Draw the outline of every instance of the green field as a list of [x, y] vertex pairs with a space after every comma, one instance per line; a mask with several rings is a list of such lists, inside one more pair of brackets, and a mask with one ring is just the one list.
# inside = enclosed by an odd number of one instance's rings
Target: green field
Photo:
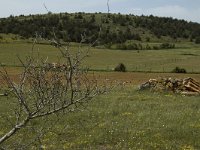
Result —
[[[135, 86], [123, 89], [118, 89], [106, 95], [95, 98], [92, 103], [86, 104], [86, 108], [81, 108], [79, 111], [61, 116], [60, 120], [56, 123], [52, 130], [48, 131], [45, 136], [41, 138], [41, 143], [45, 149], [114, 149], [160, 149], [164, 150], [171, 149], [200, 149], [200, 106], [199, 97], [184, 97], [167, 93], [160, 94], [147, 92], [141, 93], [135, 90]], [[11, 145], [14, 139], [22, 139], [20, 142], [25, 144], [33, 140], [29, 137], [35, 137], [38, 132], [33, 132], [29, 126], [17, 134], [9, 141], [4, 145]], [[0, 101], [0, 111], [3, 115], [6, 109], [11, 109], [6, 100], [1, 98]], [[29, 125], [34, 124], [37, 129], [41, 126], [50, 126], [51, 124], [45, 121], [39, 121], [35, 120]], [[6, 128], [10, 128], [10, 125], [4, 126], [3, 125], [6, 120], [1, 119], [0, 127], [0, 135], [5, 132]], [[51, 119], [57, 119], [57, 116], [52, 116]], [[37, 149], [36, 145], [31, 148]], [[13, 147], [17, 148], [17, 144]]]
[[[200, 149], [200, 97], [190, 97], [172, 94], [173, 93], [163, 93], [141, 92], [137, 91], [137, 85], [151, 78], [162, 77], [193, 77], [200, 81], [200, 75], [195, 73], [200, 73], [200, 46], [189, 43], [178, 43], [177, 49], [163, 50], [141, 50], [140, 52], [91, 48], [89, 57], [84, 61], [84, 65], [88, 66], [92, 70], [99, 70], [95, 74], [102, 77], [120, 81], [131, 81], [126, 87], [118, 87], [106, 95], [98, 96], [90, 103], [86, 104], [77, 111], [63, 115], [59, 118], [55, 115], [51, 116], [48, 121], [44, 120], [33, 120], [28, 126], [2, 145], [7, 146], [11, 149], [15, 149], [19, 148], [17, 144], [26, 144], [30, 142], [38, 135], [37, 130], [31, 129], [32, 124], [38, 129], [43, 126], [47, 127], [51, 127], [51, 120], [59, 119], [53, 128], [47, 130], [45, 136], [41, 137], [40, 141], [36, 140], [36, 144], [40, 144], [45, 149], [92, 149], [106, 150], [109, 149], [117, 150], [116, 149], [146, 149], [150, 150], [159, 149], [165, 150], [170, 149], [189, 149], [193, 150]], [[20, 65], [17, 56], [23, 59], [29, 54], [32, 47], [31, 43], [18, 42], [12, 43], [0, 43], [0, 62], [8, 67], [9, 72], [13, 75], [17, 75], [21, 69], [15, 67]], [[0, 97], [0, 137], [11, 128], [14, 121], [12, 117], [15, 104], [12, 96]], [[58, 49], [48, 45], [41, 44], [37, 44], [34, 49], [35, 53], [44, 58], [48, 56], [49, 62], [55, 62], [60, 59], [60, 55]], [[110, 71], [119, 63], [124, 63], [129, 72], [123, 73], [115, 73]], [[169, 73], [177, 66], [184, 68], [189, 72], [194, 74], [173, 74]], [[76, 44], [71, 47], [72, 55], [79, 48]], [[31, 145], [28, 149], [40, 149], [35, 145]], [[1, 116], [9, 116], [10, 122]], [[87, 47], [83, 47], [83, 51], [87, 49]], [[156, 73], [146, 73], [148, 72], [158, 72]]]
[[[138, 53], [137, 51], [132, 50], [115, 50], [103, 49], [91, 48], [89, 52], [89, 56], [84, 63], [84, 65], [88, 66], [90, 69], [95, 70], [111, 71], [119, 63], [124, 63], [128, 71], [141, 72], [139, 71], [150, 72], [170, 72], [177, 66], [183, 68], [185, 68], [188, 72], [193, 73], [200, 73], [200, 66], [199, 68], [200, 61], [200, 46], [189, 43], [185, 44], [179, 42], [176, 49], [162, 50], [142, 50]], [[7, 43], [0, 44], [0, 62], [6, 65], [12, 65], [10, 66], [20, 65], [17, 56], [23, 58], [27, 55], [29, 55], [32, 47], [32, 43], [22, 43], [18, 42], [13, 44]], [[51, 46], [45, 45], [36, 45], [34, 50], [36, 54], [38, 54], [44, 58], [48, 58], [50, 62], [55, 62], [60, 59], [60, 55], [59, 50]], [[76, 46], [72, 46], [71, 49], [72, 53], [79, 48]], [[87, 49], [88, 48], [83, 48], [83, 51]]]

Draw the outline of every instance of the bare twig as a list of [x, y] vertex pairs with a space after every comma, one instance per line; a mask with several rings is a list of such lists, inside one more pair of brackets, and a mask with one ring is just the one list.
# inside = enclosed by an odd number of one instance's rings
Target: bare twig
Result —
[[[74, 56], [70, 54], [70, 50], [68, 46], [64, 46], [60, 45], [58, 48], [60, 51], [63, 58], [64, 62], [63, 64], [58, 64], [56, 63], [52, 65], [51, 64], [47, 65], [47, 60], [40, 62], [33, 57], [27, 57], [25, 62], [18, 58], [24, 69], [20, 77], [19, 83], [15, 83], [9, 76], [5, 68], [3, 68], [2, 75], [9, 88], [11, 88], [13, 93], [16, 97], [19, 109], [15, 111], [15, 115], [16, 121], [11, 130], [6, 133], [0, 139], [0, 144], [7, 140], [15, 134], [21, 129], [25, 127], [31, 120], [52, 115], [58, 113], [67, 111], [68, 112], [73, 111], [89, 101], [94, 97], [98, 95], [106, 92], [106, 87], [99, 87], [97, 81], [90, 79], [87, 75], [87, 71], [81, 70], [81, 62], [86, 58], [88, 54], [84, 55], [79, 50]], [[52, 41], [57, 44], [56, 40]]]
[[110, 11], [109, 0], [107, 0], [107, 9], [109, 11], [107, 11], [109, 15]]

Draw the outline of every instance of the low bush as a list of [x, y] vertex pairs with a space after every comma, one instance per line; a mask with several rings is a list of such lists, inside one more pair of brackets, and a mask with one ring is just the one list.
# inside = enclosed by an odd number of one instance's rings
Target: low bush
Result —
[[200, 37], [197, 37], [195, 40], [196, 45], [197, 44], [200, 44]]
[[126, 72], [126, 67], [123, 63], [119, 63], [114, 69], [114, 71], [122, 72]]
[[186, 69], [177, 67], [173, 69], [172, 72], [173, 73], [187, 73]]
[[166, 43], [162, 43], [160, 46], [161, 49], [170, 49], [175, 48], [175, 44]]
[[[116, 44], [116, 48], [114, 49], [127, 50], [154, 50], [167, 49], [171, 49], [175, 48], [175, 44], [167, 43], [158, 44], [154, 45], [150, 45], [147, 43], [146, 45], [139, 43], [118, 43], [120, 44]], [[111, 47], [110, 45], [109, 49]]]
[[155, 45], [151, 48], [154, 50], [159, 50], [159, 47]]
[[142, 50], [143, 48], [141, 44], [139, 43], [120, 43], [122, 44], [117, 44], [116, 47], [116, 49], [125, 50]]

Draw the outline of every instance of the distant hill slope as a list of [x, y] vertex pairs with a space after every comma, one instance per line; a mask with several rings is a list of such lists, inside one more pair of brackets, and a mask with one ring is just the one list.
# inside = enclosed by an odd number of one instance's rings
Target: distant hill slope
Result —
[[189, 40], [199, 39], [200, 35], [200, 24], [181, 20], [163, 17], [147, 16], [124, 15], [120, 14], [89, 13], [76, 13], [70, 14], [66, 13], [54, 14], [49, 13], [44, 15], [35, 15], [23, 16], [23, 15], [15, 17], [11, 16], [7, 18], [0, 18], [0, 33], [11, 33], [20, 35], [25, 38], [33, 37], [37, 34], [45, 38], [52, 38], [55, 34], [58, 39], [65, 41], [76, 42], [80, 42], [82, 39], [82, 37], [86, 37], [84, 41], [85, 43], [89, 43], [94, 42], [98, 38], [99, 44], [118, 43], [123, 43], [129, 40], [146, 41], [155, 40], [153, 41], [159, 40], [162, 36], [170, 38], [175, 41], [178, 38]]

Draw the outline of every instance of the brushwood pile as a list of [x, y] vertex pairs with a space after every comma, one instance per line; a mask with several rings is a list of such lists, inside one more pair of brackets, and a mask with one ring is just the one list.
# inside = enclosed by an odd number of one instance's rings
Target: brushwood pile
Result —
[[183, 95], [193, 96], [200, 96], [200, 83], [194, 79], [189, 77], [189, 78], [180, 79], [174, 78], [165, 78], [151, 79], [148, 81], [144, 83], [143, 83], [139, 86], [139, 90], [148, 90], [158, 92], [171, 92]]

